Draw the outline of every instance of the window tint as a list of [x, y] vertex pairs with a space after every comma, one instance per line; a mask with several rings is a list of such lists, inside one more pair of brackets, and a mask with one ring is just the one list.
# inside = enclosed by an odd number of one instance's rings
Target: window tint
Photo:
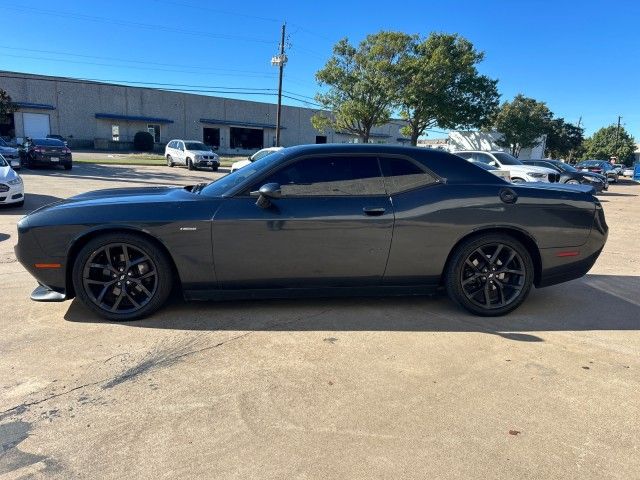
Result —
[[456, 152], [455, 154], [460, 157], [469, 160], [472, 156], [472, 154], [467, 152]]
[[393, 194], [423, 186], [436, 183], [437, 179], [432, 174], [428, 173], [416, 164], [406, 159], [400, 158], [381, 158], [387, 192]]
[[312, 157], [301, 160], [285, 167], [253, 186], [251, 190], [257, 190], [263, 185], [269, 183], [280, 183], [282, 195], [287, 196], [334, 196], [357, 195], [382, 195], [386, 193], [376, 157], [365, 157], [329, 156], [327, 157]]

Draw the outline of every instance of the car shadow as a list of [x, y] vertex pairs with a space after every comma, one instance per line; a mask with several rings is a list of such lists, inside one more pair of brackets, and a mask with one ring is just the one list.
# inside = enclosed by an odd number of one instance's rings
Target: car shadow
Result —
[[[361, 331], [474, 332], [496, 335], [510, 340], [530, 342], [544, 341], [537, 333], [547, 331], [640, 330], [640, 300], [636, 294], [640, 289], [640, 277], [589, 275], [582, 279], [553, 287], [533, 291], [525, 303], [515, 312], [503, 317], [479, 317], [468, 314], [456, 307], [445, 296], [308, 299], [188, 303], [174, 299], [164, 308], [150, 318], [132, 322], [118, 323], [124, 328], [145, 328], [179, 330], [224, 331]], [[64, 318], [70, 322], [100, 323], [105, 322], [88, 310], [76, 299], [71, 304]]]
[[7, 215], [24, 215], [43, 206], [62, 200], [62, 198], [54, 196], [48, 195], [25, 193], [25, 200], [23, 206], [19, 207], [10, 204], [0, 206], [0, 215], [6, 214]]
[[[160, 185], [187, 185], [202, 182], [210, 182], [219, 177], [218, 172], [197, 171], [192, 175], [184, 176], [167, 166], [167, 172], [136, 166], [88, 164], [75, 163], [72, 170], [65, 170], [57, 168], [49, 168], [23, 169], [20, 174], [27, 179], [30, 175], [46, 176], [56, 178], [71, 178], [79, 180], [98, 180], [108, 182]], [[225, 173], [221, 169], [219, 173]]]

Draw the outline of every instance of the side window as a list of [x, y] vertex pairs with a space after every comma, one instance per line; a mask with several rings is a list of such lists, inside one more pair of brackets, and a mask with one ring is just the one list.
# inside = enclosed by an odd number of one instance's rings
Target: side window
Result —
[[498, 167], [497, 163], [490, 155], [482, 153], [477, 153], [475, 154], [474, 155], [474, 160], [480, 162], [493, 166]]
[[180, 142], [177, 142], [176, 148], [179, 150], [184, 151], [184, 146], [183, 142], [179, 141]]
[[465, 159], [468, 160], [472, 158], [472, 154], [467, 152], [456, 152], [455, 154], [460, 157]]
[[406, 159], [389, 157], [390, 158], [381, 158], [382, 167], [384, 172], [386, 189], [389, 194], [394, 194], [413, 189], [419, 187], [437, 183], [437, 178], [416, 164]]
[[269, 183], [280, 183], [282, 196], [336, 196], [385, 195], [384, 184], [376, 157], [356, 156], [327, 156], [306, 158], [284, 167], [252, 187], [251, 190], [257, 190], [263, 185]]

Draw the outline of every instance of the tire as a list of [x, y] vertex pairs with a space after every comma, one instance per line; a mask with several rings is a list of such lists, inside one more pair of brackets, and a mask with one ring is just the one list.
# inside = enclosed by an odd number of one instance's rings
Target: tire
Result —
[[174, 167], [174, 163], [173, 163], [171, 155], [167, 155], [166, 157], [167, 161], [167, 166], [170, 167]]
[[187, 158], [187, 162], [186, 160], [188, 170], [193, 170], [196, 168], [194, 168], [192, 160], [189, 158]]
[[[471, 237], [456, 247], [445, 271], [445, 284], [448, 295], [456, 303], [473, 314], [481, 316], [498, 316], [506, 314], [518, 308], [527, 297], [533, 283], [534, 267], [531, 255], [522, 243], [509, 235], [490, 233]], [[507, 269], [509, 272], [500, 272]], [[514, 256], [510, 259], [512, 252]], [[522, 272], [518, 274], [512, 272]]]
[[[75, 292], [79, 299], [93, 312], [109, 320], [116, 321], [127, 321], [139, 319], [152, 314], [164, 304], [173, 287], [173, 277], [172, 270], [168, 257], [153, 242], [139, 235], [130, 233], [111, 233], [102, 235], [89, 241], [79, 252], [73, 264], [72, 279]], [[104, 265], [104, 268], [91, 267], [88, 265]]]
[[576, 184], [580, 184], [580, 182], [579, 181], [574, 179], [570, 179], [565, 182], [565, 184], [570, 184], [574, 185]]
[[512, 178], [511, 181], [513, 183], [526, 183], [526, 180], [523, 179], [518, 177], [514, 177], [516, 178]]
[[68, 171], [72, 169], [72, 164], [70, 163], [64, 165], [64, 169]]
[[214, 166], [213, 168], [212, 166], [212, 171], [214, 172], [218, 171], [218, 169], [219, 167]]

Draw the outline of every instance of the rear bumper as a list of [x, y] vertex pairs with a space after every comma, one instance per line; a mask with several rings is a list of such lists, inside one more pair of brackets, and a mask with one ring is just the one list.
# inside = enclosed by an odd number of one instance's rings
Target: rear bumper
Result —
[[[33, 156], [30, 160], [30, 164], [34, 165], [49, 166], [64, 165], [68, 165], [72, 163], [72, 156], [68, 154], [66, 155], [60, 155], [38, 154]], [[57, 158], [57, 161], [53, 161], [52, 158]]]
[[602, 207], [598, 204], [595, 215], [594, 224], [586, 243], [578, 247], [549, 248], [540, 250], [541, 262], [541, 271], [535, 287], [541, 288], [576, 279], [586, 275], [595, 263], [605, 245], [608, 235], [608, 227], [605, 221]]

